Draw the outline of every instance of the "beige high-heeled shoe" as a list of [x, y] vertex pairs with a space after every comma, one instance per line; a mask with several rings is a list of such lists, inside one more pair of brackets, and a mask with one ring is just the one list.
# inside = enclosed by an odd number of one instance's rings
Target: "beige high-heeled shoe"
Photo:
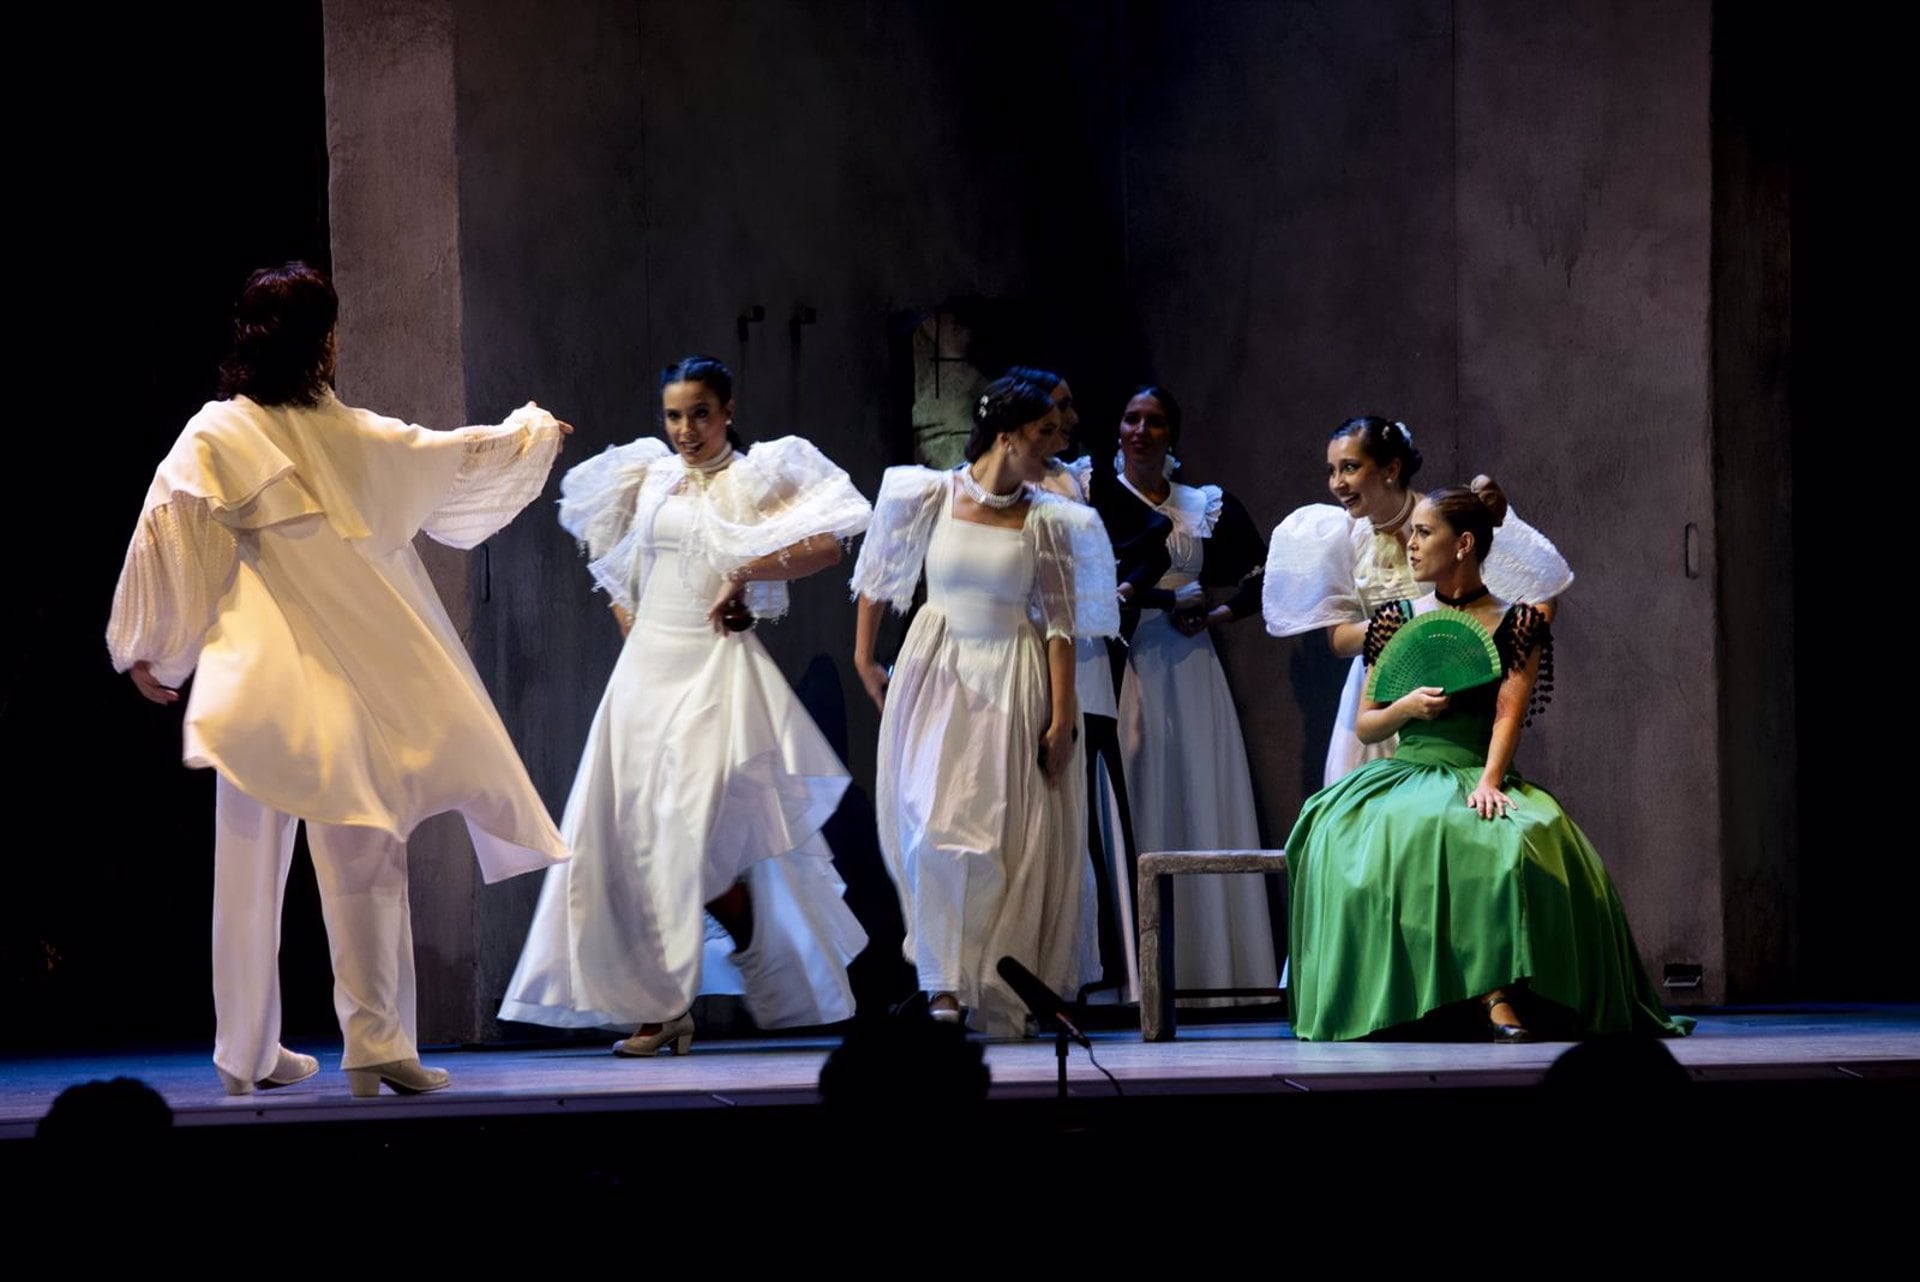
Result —
[[383, 1082], [397, 1094], [408, 1095], [432, 1092], [446, 1088], [450, 1083], [450, 1074], [444, 1069], [424, 1066], [416, 1058], [345, 1070], [351, 1093], [356, 1099], [377, 1097]]
[[928, 1013], [929, 1017], [936, 1022], [964, 1026], [966, 1018], [965, 1011], [959, 1004], [956, 996], [949, 992], [941, 992], [932, 995], [929, 1000]]
[[656, 1033], [644, 1035], [637, 1033], [613, 1045], [613, 1054], [624, 1057], [654, 1057], [671, 1042], [674, 1054], [688, 1055], [696, 1026], [689, 1011], [665, 1023]]
[[315, 1057], [293, 1052], [281, 1045], [277, 1050], [277, 1059], [274, 1069], [265, 1077], [253, 1082], [237, 1078], [216, 1066], [216, 1071], [228, 1096], [242, 1096], [252, 1094], [256, 1089], [265, 1090], [288, 1086], [307, 1080], [318, 1072], [319, 1064]]

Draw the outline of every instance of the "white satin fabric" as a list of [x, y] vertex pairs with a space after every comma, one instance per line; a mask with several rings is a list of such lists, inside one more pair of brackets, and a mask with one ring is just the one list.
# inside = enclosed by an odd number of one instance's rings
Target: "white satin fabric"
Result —
[[901, 899], [907, 933], [903, 950], [926, 993], [952, 992], [988, 1032], [1013, 1033], [1024, 1026], [1024, 1006], [995, 973], [1000, 957], [1013, 956], [1057, 992], [1071, 995], [1099, 973], [1095, 887], [1086, 853], [1083, 754], [1078, 741], [1056, 784], [1048, 784], [1039, 762], [1040, 739], [1052, 716], [1046, 638], [1106, 635], [1117, 627], [1112, 549], [1091, 509], [1042, 493], [1034, 496], [1022, 528], [986, 526], [954, 518], [952, 477], [922, 469], [892, 469], [854, 576], [855, 590], [877, 600], [899, 600], [925, 570], [927, 592], [896, 660], [882, 718], [876, 789], [882, 852]]
[[[712, 476], [691, 475], [664, 450], [620, 448], [582, 467], [602, 467], [612, 455], [624, 471], [619, 483], [590, 489], [569, 474], [562, 517], [595, 555], [595, 577], [631, 603], [633, 623], [596, 713], [561, 823], [575, 858], [548, 875], [500, 1018], [565, 1027], [622, 1027], [673, 1020], [702, 992], [744, 990], [748, 1010], [763, 1028], [839, 1022], [854, 1012], [845, 966], [867, 944], [819, 832], [848, 787], [848, 774], [753, 632], [715, 634], [705, 614], [721, 583], [713, 530], [728, 513], [739, 514], [768, 477], [734, 473], [741, 461]], [[742, 879], [753, 901], [754, 935], [748, 947], [730, 958], [738, 974], [706, 974], [707, 905]], [[846, 528], [822, 528], [817, 516], [781, 532], [787, 543]], [[587, 492], [600, 493], [602, 508], [581, 502]]]

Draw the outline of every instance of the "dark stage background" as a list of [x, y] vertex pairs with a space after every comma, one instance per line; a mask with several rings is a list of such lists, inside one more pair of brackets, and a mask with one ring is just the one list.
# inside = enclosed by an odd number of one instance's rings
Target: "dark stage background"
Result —
[[[306, 4], [194, 7], [35, 27], [51, 69], [21, 139], [38, 199], [17, 234], [17, 433], [27, 441], [0, 702], [12, 872], [0, 912], [9, 1049], [206, 1038], [211, 778], [178, 766], [180, 712], [147, 706], [107, 665], [101, 637], [126, 538], [153, 466], [213, 385], [229, 301], [250, 267], [298, 256], [336, 267], [344, 293], [342, 394], [421, 421], [492, 420], [531, 395], [581, 425], [570, 458], [648, 429], [653, 368], [688, 349], [734, 361], [751, 432], [805, 432], [871, 487], [904, 447], [895, 319], [955, 293], [1018, 302], [1037, 336], [1025, 358], [1067, 370], [1095, 438], [1134, 381], [1166, 379], [1188, 404], [1190, 478], [1228, 484], [1266, 527], [1319, 494], [1319, 441], [1351, 411], [1405, 416], [1427, 448], [1431, 483], [1489, 470], [1574, 561], [1558, 702], [1521, 760], [1566, 799], [1618, 876], [1650, 965], [1701, 959], [1713, 998], [1774, 1001], [1920, 998], [1903, 922], [1912, 879], [1895, 778], [1907, 699], [1896, 634], [1908, 581], [1905, 302], [1912, 286], [1881, 40], [1813, 6], [1375, 3], [1356, 4]], [[435, 571], [555, 812], [617, 642], [566, 541], [539, 505], [479, 558], [436, 558]], [[531, 908], [533, 881], [479, 889], [452, 833], [415, 855], [427, 1036], [481, 1036]], [[1221, 644], [1244, 715], [1268, 840], [1278, 841], [1316, 773], [1340, 675], [1321, 641], [1273, 642], [1243, 623]], [[846, 743], [858, 783], [871, 785], [874, 719], [849, 671], [852, 620], [837, 573], [805, 587], [768, 645]], [[304, 858], [290, 888], [283, 959], [289, 1035], [333, 1036], [324, 939]], [[891, 900], [854, 808], [836, 834], [856, 905], [884, 940]], [[1691, 520], [1705, 539], [1701, 577], [1686, 577], [1680, 530]], [[869, 999], [897, 978], [876, 956], [861, 977]], [[734, 317], [757, 302], [769, 318], [741, 342]]]

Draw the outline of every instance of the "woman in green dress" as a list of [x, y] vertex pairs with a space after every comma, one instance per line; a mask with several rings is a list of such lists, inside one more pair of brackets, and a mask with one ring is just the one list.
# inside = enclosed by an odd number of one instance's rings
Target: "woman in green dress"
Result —
[[1389, 703], [1365, 700], [1355, 726], [1363, 742], [1401, 736], [1395, 756], [1369, 762], [1307, 801], [1289, 839], [1294, 1031], [1305, 1040], [1348, 1040], [1426, 1022], [1437, 1029], [1453, 1011], [1472, 1011], [1475, 1026], [1501, 1042], [1619, 1032], [1685, 1033], [1692, 1021], [1668, 1017], [1638, 958], [1618, 895], [1592, 845], [1551, 796], [1511, 770], [1522, 729], [1546, 703], [1552, 672], [1550, 629], [1540, 610], [1491, 598], [1479, 571], [1506, 510], [1504, 497], [1490, 485], [1436, 489], [1417, 505], [1409, 521], [1408, 556], [1416, 580], [1433, 588], [1428, 597], [1381, 607], [1369, 626], [1365, 656], [1371, 666], [1400, 626], [1441, 605], [1469, 614], [1492, 635], [1504, 676], [1448, 696], [1437, 686], [1424, 686]]

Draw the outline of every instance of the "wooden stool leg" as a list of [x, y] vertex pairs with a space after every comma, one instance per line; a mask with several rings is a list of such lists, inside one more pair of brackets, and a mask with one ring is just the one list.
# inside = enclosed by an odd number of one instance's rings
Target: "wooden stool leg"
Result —
[[1174, 960], [1175, 954], [1175, 919], [1172, 875], [1160, 874], [1143, 879], [1139, 894], [1141, 999], [1142, 1038], [1146, 1041], [1171, 1041], [1176, 1033]]

